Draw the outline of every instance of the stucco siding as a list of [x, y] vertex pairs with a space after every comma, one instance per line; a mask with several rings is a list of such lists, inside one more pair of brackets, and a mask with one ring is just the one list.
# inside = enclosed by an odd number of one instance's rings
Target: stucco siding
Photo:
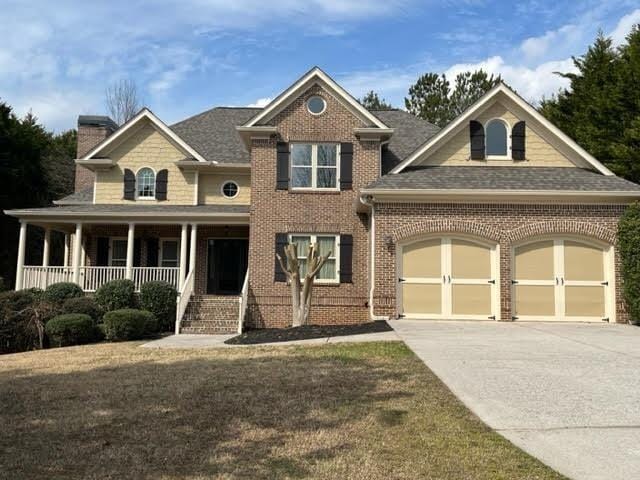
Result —
[[112, 169], [98, 171], [96, 183], [95, 199], [96, 203], [122, 204], [134, 202], [123, 199], [123, 177], [125, 168], [131, 169], [134, 173], [143, 167], [152, 167], [156, 172], [162, 169], [168, 169], [167, 200], [162, 202], [154, 200], [144, 200], [144, 202], [183, 205], [190, 205], [194, 203], [195, 195], [195, 172], [184, 172], [176, 166], [174, 162], [185, 158], [185, 154], [169, 141], [164, 135], [159, 132], [149, 123], [145, 123], [129, 137], [108, 153], [109, 157], [116, 160], [117, 164]]

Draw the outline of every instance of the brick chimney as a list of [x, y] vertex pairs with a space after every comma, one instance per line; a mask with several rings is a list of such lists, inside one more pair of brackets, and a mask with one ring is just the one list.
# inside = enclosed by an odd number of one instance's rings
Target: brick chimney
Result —
[[[79, 115], [78, 120], [77, 147], [77, 158], [81, 158], [93, 148], [114, 132], [118, 127], [116, 123], [107, 116]], [[94, 173], [86, 168], [76, 164], [75, 177], [75, 192], [87, 189], [93, 185], [94, 177]]]

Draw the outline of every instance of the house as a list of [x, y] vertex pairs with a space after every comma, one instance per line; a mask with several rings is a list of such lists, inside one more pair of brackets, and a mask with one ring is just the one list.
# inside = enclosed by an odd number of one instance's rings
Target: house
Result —
[[[301, 257], [310, 241], [331, 254], [318, 277], [311, 320], [316, 323], [354, 323], [383, 318], [597, 321], [624, 322], [628, 320], [621, 294], [619, 257], [615, 245], [618, 219], [628, 204], [640, 198], [640, 187], [616, 176], [543, 117], [535, 109], [504, 84], [497, 85], [442, 130], [401, 110], [368, 111], [319, 68], [311, 69], [264, 108], [215, 108], [169, 126], [146, 108], [119, 128], [107, 117], [81, 116], [78, 122], [78, 152], [75, 193], [58, 201], [55, 207], [8, 211], [21, 221], [16, 288], [41, 287], [56, 281], [74, 281], [90, 293], [110, 279], [131, 278], [137, 287], [149, 279], [172, 282], [180, 292], [176, 330], [182, 332], [228, 332], [243, 324], [253, 327], [280, 327], [290, 324], [290, 291], [274, 255], [289, 242], [298, 244]], [[44, 265], [24, 266], [27, 224], [45, 228]], [[50, 231], [64, 231], [67, 240], [64, 266], [48, 265]]]

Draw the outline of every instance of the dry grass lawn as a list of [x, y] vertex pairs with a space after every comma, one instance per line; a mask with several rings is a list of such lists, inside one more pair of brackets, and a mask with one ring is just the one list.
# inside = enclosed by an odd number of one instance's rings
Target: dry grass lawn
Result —
[[557, 479], [562, 477], [491, 431], [467, 410], [402, 343], [335, 344], [322, 346], [204, 350], [152, 350], [139, 348], [137, 342], [65, 348], [0, 357], [0, 478], [17, 479], [127, 479], [387, 479]]

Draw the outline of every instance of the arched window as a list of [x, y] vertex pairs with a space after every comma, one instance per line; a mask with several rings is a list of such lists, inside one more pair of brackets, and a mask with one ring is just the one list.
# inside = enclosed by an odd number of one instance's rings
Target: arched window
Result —
[[136, 190], [138, 198], [155, 198], [155, 174], [152, 168], [145, 167], [140, 169], [137, 173], [136, 178]]
[[499, 119], [494, 119], [487, 123], [485, 128], [486, 142], [486, 157], [508, 157], [508, 131], [506, 123]]

